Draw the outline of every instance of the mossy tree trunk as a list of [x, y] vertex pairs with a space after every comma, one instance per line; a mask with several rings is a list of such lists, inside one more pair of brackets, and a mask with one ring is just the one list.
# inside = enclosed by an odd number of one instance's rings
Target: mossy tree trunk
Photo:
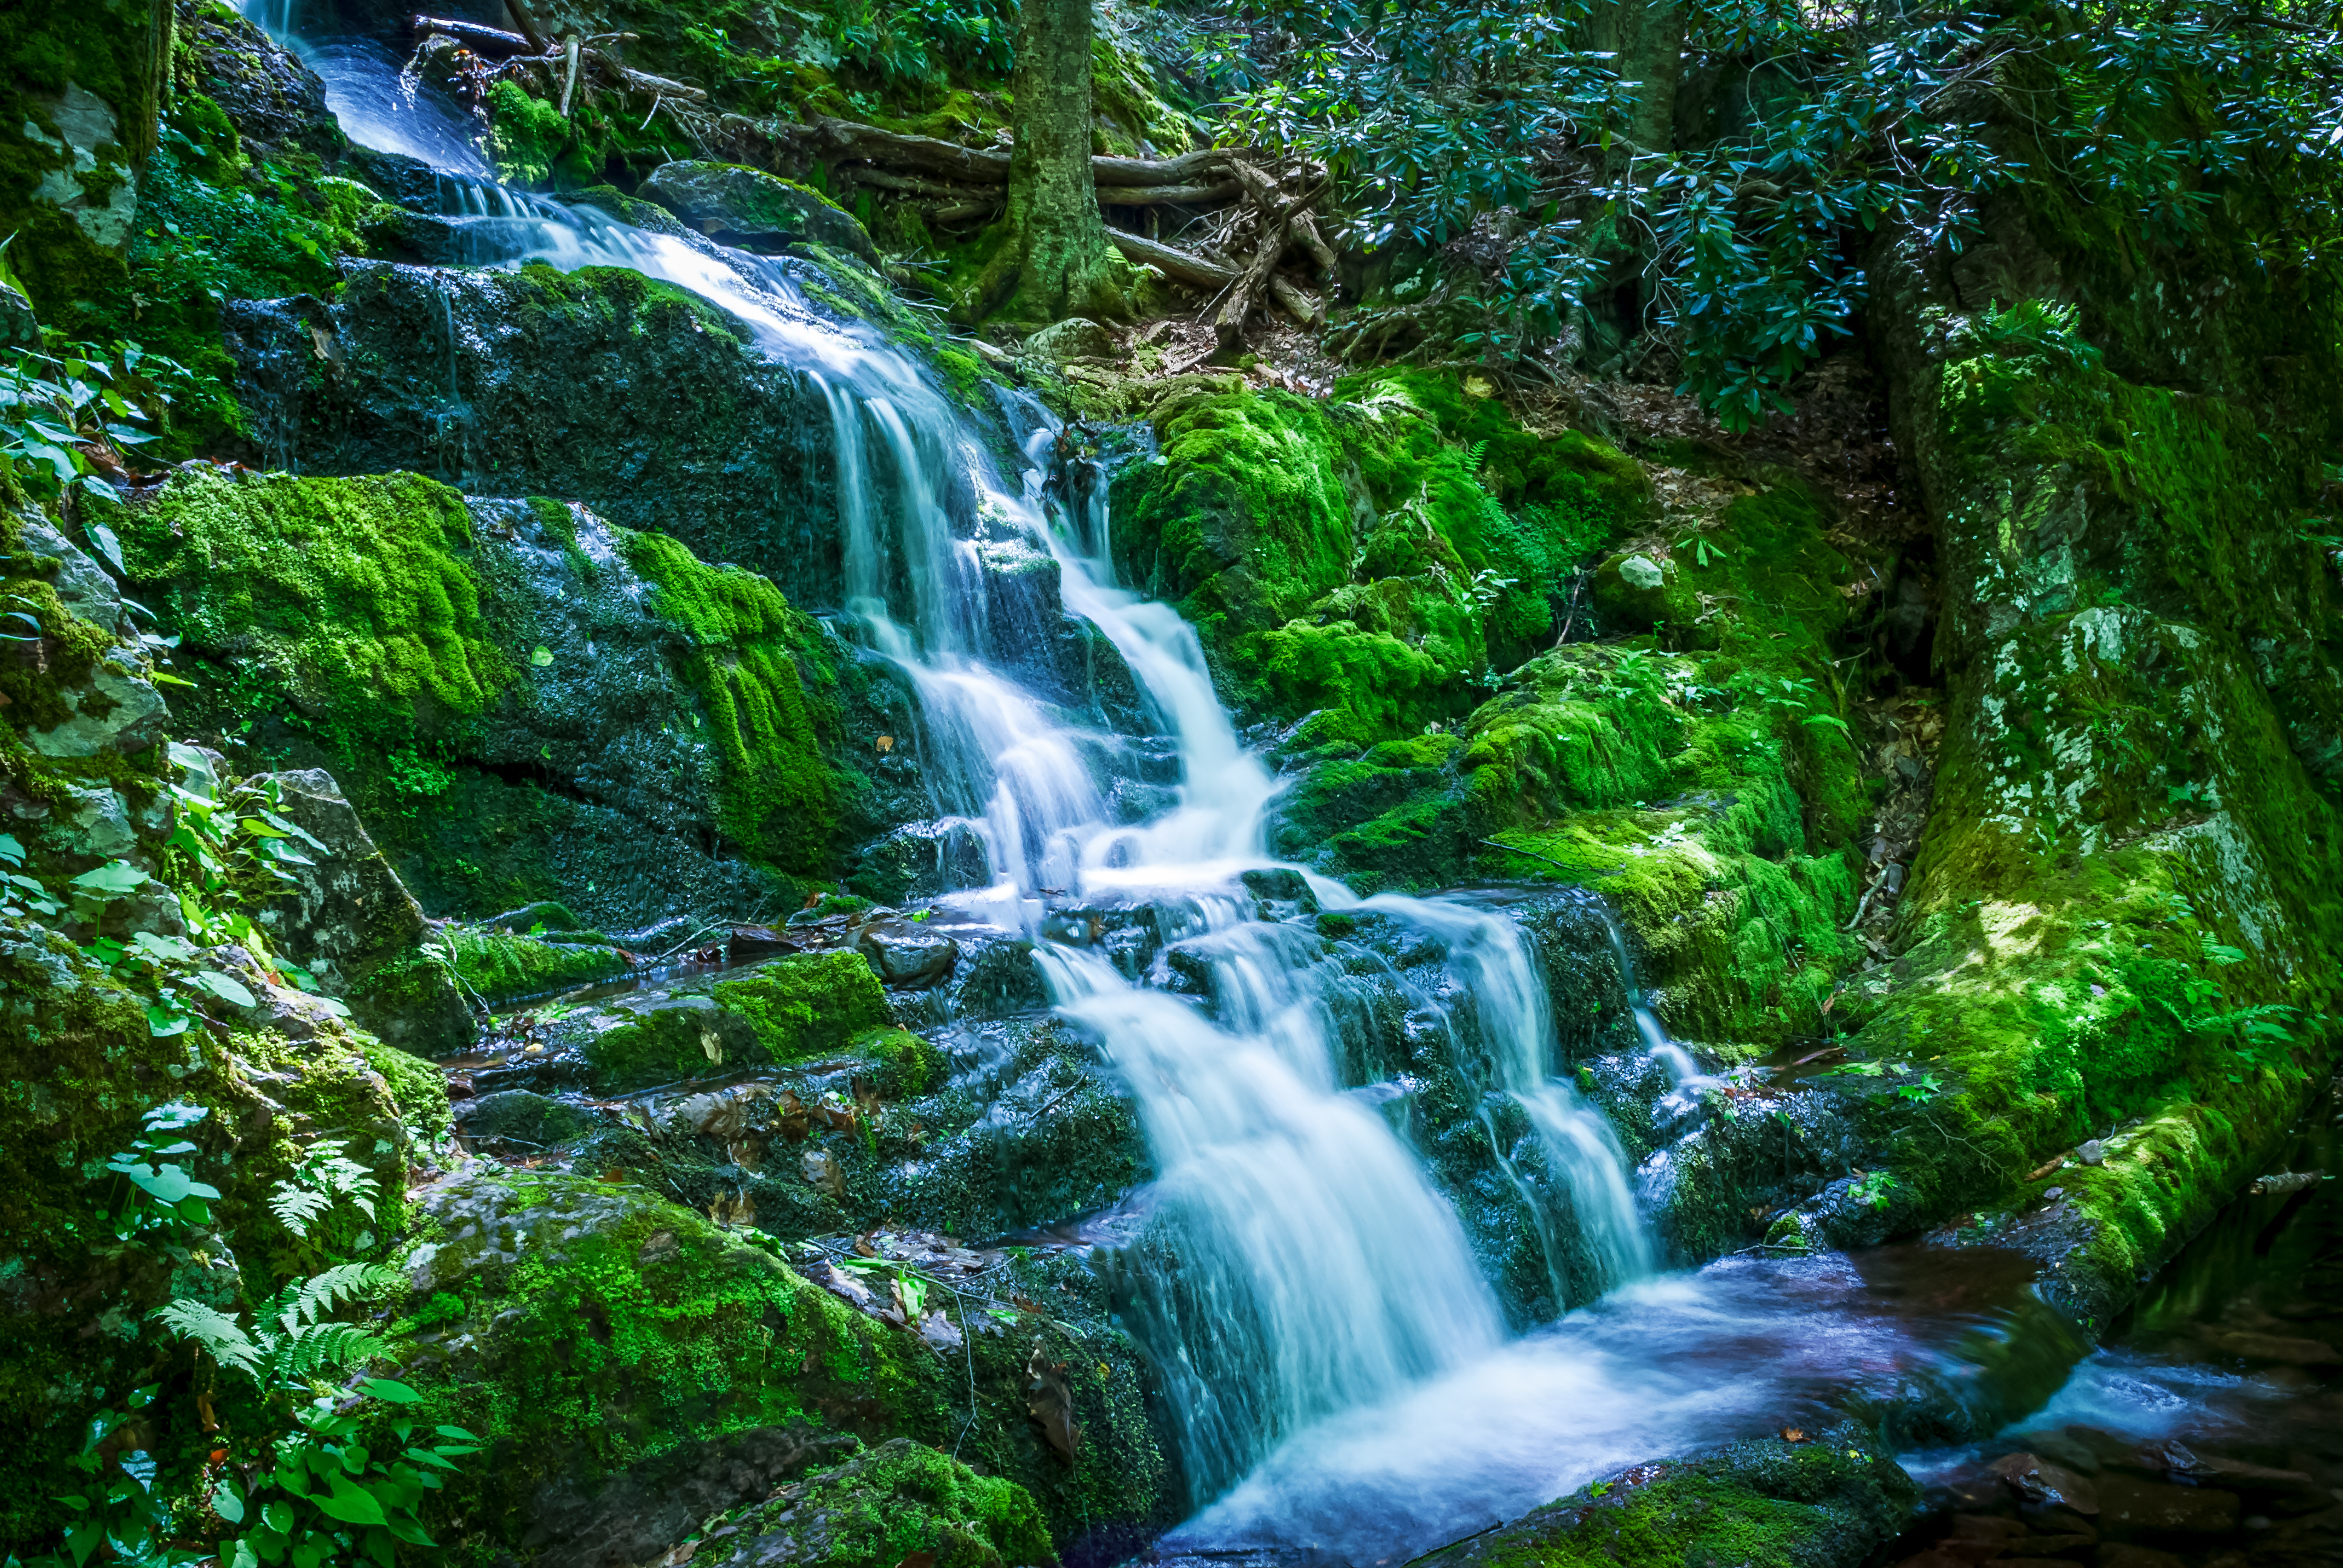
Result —
[[1665, 154], [1673, 150], [1674, 100], [1680, 74], [1686, 12], [1681, 0], [1606, 0], [1595, 7], [1585, 25], [1587, 48], [1614, 55], [1616, 72], [1628, 87], [1629, 105], [1611, 126], [1615, 137], [1627, 143], [1629, 154]]
[[1022, 0], [1014, 75], [1015, 134], [1005, 218], [1007, 236], [992, 268], [988, 293], [1016, 317], [1055, 321], [1070, 316], [1119, 317], [1128, 313], [1124, 294], [1127, 269], [1107, 243], [1091, 166], [1092, 122], [1092, 22], [1090, 0]]

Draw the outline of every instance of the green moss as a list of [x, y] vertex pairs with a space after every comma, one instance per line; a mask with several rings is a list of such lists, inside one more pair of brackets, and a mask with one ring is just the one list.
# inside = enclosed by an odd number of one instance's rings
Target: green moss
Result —
[[1504, 1527], [1423, 1560], [1447, 1568], [1807, 1568], [1864, 1560], [1893, 1539], [1919, 1500], [1918, 1487], [1867, 1432], [1844, 1428], [1799, 1445], [1772, 1439], [1745, 1443], [1693, 1461], [1642, 1465], [1536, 1511]]
[[[518, 1545], [536, 1489], [557, 1475], [592, 1481], [677, 1446], [761, 1427], [803, 1422], [882, 1432], [922, 1419], [936, 1402], [932, 1360], [915, 1342], [855, 1312], [769, 1255], [697, 1214], [636, 1190], [569, 1178], [498, 1173], [460, 1180], [434, 1192], [431, 1210], [450, 1238], [409, 1253], [409, 1275], [425, 1279], [412, 1307], [431, 1308], [443, 1292], [463, 1301], [464, 1317], [415, 1311], [398, 1356], [402, 1375], [427, 1396], [430, 1419], [458, 1422], [491, 1439], [492, 1462], [464, 1466], [443, 1502], [474, 1544], [491, 1548]], [[496, 1257], [499, 1246], [519, 1255], [509, 1266]]]
[[411, 735], [417, 712], [477, 716], [511, 676], [505, 658], [485, 638], [471, 568], [471, 520], [460, 495], [433, 481], [410, 474], [338, 479], [305, 479], [279, 473], [236, 477], [200, 467], [184, 472], [152, 507], [126, 510], [118, 528], [133, 578], [155, 586], [173, 628], [196, 645], [237, 654], [246, 675], [275, 681], [341, 756], [389, 747]]
[[627, 959], [615, 949], [604, 944], [580, 944], [474, 927], [450, 925], [438, 931], [436, 940], [450, 951], [456, 973], [471, 993], [490, 1005], [624, 974], [628, 968]]
[[756, 970], [749, 978], [719, 983], [714, 990], [719, 1003], [750, 1020], [759, 1043], [773, 1060], [784, 1062], [840, 1049], [860, 1031], [889, 1021], [885, 995], [870, 964], [856, 951], [789, 955]]
[[1560, 581], [1645, 508], [1649, 486], [1634, 462], [1574, 432], [1541, 437], [1522, 429], [1497, 402], [1465, 395], [1453, 377], [1410, 371], [1348, 379], [1332, 403], [1249, 391], [1173, 399], [1160, 417], [1161, 460], [1128, 468], [1116, 480], [1116, 555], [1126, 578], [1177, 603], [1202, 633], [1222, 687], [1242, 707], [1290, 719], [1316, 710], [1312, 741], [1363, 744], [1463, 715], [1473, 688], [1551, 638]]
[[916, 1555], [940, 1568], [1002, 1568], [1006, 1565], [1055, 1563], [1043, 1514], [1025, 1489], [1003, 1478], [981, 1476], [943, 1453], [905, 1439], [897, 1439], [795, 1486], [734, 1522], [738, 1532], [705, 1553], [713, 1566], [745, 1553], [781, 1557], [816, 1568], [890, 1568]]
[[452, 1131], [452, 1119], [444, 1072], [435, 1064], [363, 1035], [357, 1037], [357, 1045], [367, 1066], [385, 1081], [390, 1100], [409, 1136], [433, 1144], [444, 1141]]
[[708, 567], [671, 538], [648, 533], [629, 536], [623, 548], [629, 565], [661, 588], [658, 608], [682, 628], [689, 640], [686, 677], [701, 696], [721, 765], [721, 825], [749, 853], [789, 869], [814, 870], [830, 860], [840, 809], [836, 781], [820, 751], [820, 729], [834, 713], [835, 676], [820, 648], [820, 632], [768, 579], [736, 568]]
[[550, 178], [554, 166], [570, 137], [570, 127], [556, 105], [533, 95], [514, 80], [499, 80], [488, 92], [488, 106], [491, 113], [490, 148], [499, 179], [507, 183], [523, 186], [541, 186]]

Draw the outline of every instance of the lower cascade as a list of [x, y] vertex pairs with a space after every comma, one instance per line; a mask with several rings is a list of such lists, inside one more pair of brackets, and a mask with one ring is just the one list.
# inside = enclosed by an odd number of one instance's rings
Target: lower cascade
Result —
[[[0, 628], [1, 1382], [25, 1426], [0, 1514], [9, 1567], [1141, 1568], [1744, 1563], [1766, 1568], [2274, 1568], [2343, 1560], [2343, 1205], [2335, 1198], [2343, 563], [2326, 249], [2332, 110], [2301, 91], [2332, 18], [1806, 17], [1797, 28], [1655, 12], [1262, 16], [1210, 0], [806, 10], [500, 1], [398, 16], [356, 0], [127, 0], [101, 20], [35, 0], [14, 33], [1, 212]], [[1476, 179], [1391, 150], [1384, 104], [1491, 165]]]

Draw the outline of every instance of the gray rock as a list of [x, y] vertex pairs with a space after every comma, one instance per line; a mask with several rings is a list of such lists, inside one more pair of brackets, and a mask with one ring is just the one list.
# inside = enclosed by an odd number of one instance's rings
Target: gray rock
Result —
[[2097, 1166], [2104, 1163], [2108, 1151], [2104, 1141], [2094, 1139], [2082, 1143], [2077, 1149], [2075, 1156], [2083, 1164], [2088, 1166]]
[[88, 554], [53, 526], [44, 515], [29, 507], [17, 514], [23, 543], [30, 554], [55, 558], [60, 563], [51, 582], [62, 604], [76, 617], [110, 630], [118, 630], [125, 612], [121, 596], [113, 578]]
[[1080, 357], [1113, 357], [1118, 347], [1113, 331], [1097, 321], [1078, 317], [1061, 321], [1032, 335], [1021, 347], [1026, 354], [1059, 363]]
[[790, 243], [820, 245], [852, 254], [876, 265], [877, 248], [860, 221], [815, 190], [745, 166], [684, 160], [659, 166], [641, 184], [640, 192], [719, 243], [744, 244], [749, 248], [774, 248]]
[[50, 729], [27, 731], [25, 739], [43, 756], [75, 759], [137, 752], [159, 742], [169, 710], [158, 690], [146, 678], [110, 660], [96, 665], [84, 685], [61, 690], [60, 696], [74, 716]]
[[863, 928], [856, 941], [887, 986], [918, 990], [940, 984], [949, 978], [960, 953], [958, 943], [948, 936], [904, 920], [883, 920]]
[[40, 327], [32, 305], [26, 295], [10, 279], [0, 277], [0, 347], [38, 347], [40, 341]]
[[277, 789], [279, 814], [321, 844], [303, 848], [314, 865], [283, 867], [292, 881], [261, 907], [257, 917], [280, 953], [316, 976], [324, 993], [347, 1001], [356, 1020], [389, 1043], [423, 1056], [445, 1054], [468, 1047], [477, 1031], [472, 1017], [447, 970], [417, 953], [427, 932], [424, 912], [382, 855], [334, 779], [321, 769], [256, 776], [247, 783]]

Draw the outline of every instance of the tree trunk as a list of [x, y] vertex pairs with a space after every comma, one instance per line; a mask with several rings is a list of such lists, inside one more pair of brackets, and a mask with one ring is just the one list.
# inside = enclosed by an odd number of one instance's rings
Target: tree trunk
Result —
[[1673, 150], [1674, 97], [1679, 78], [1685, 23], [1684, 0], [1606, 0], [1597, 5], [1587, 22], [1588, 48], [1614, 55], [1616, 71], [1628, 86], [1632, 106], [1613, 129], [1636, 153], [1667, 153]]
[[1015, 142], [1010, 164], [1006, 219], [1010, 235], [993, 269], [1001, 293], [1014, 286], [1006, 309], [1018, 317], [1053, 321], [1072, 315], [1118, 317], [1127, 314], [1125, 266], [1108, 243], [1097, 202], [1091, 158], [1091, 0], [1022, 0], [1014, 73]]

